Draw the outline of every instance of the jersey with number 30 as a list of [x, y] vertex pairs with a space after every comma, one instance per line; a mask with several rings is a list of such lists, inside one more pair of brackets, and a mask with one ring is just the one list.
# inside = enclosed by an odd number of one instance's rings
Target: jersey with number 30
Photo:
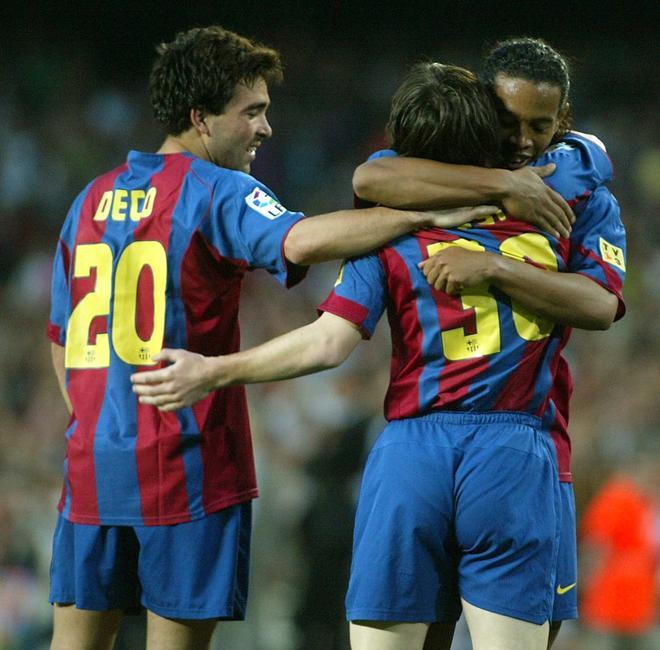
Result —
[[213, 392], [192, 407], [168, 414], [138, 403], [128, 377], [137, 370], [155, 368], [151, 357], [163, 347], [184, 348], [210, 355], [226, 354], [239, 350], [238, 306], [242, 276], [253, 267], [265, 268], [282, 283], [292, 284], [302, 278], [302, 268], [288, 269], [281, 247], [290, 228], [304, 216], [282, 208], [270, 191], [247, 174], [220, 168], [186, 153], [165, 155], [130, 152], [126, 164], [94, 180], [76, 199], [63, 226], [54, 264], [49, 338], [65, 348], [66, 386], [74, 410], [68, 427], [64, 485], [59, 508], [69, 521], [88, 524], [159, 525], [188, 521], [257, 496], [257, 491], [244, 388], [233, 387]]
[[[618, 319], [625, 311], [621, 290], [625, 267], [625, 234], [616, 200], [601, 182], [609, 180], [610, 164], [604, 152], [595, 144], [574, 135], [541, 157], [536, 164], [557, 163], [557, 170], [547, 180], [571, 205], [577, 217], [570, 239], [557, 239], [528, 224], [499, 215], [453, 229], [430, 229], [399, 238], [374, 253], [347, 261], [341, 269], [335, 288], [320, 308], [357, 324], [366, 339], [371, 336], [382, 313], [387, 309], [392, 341], [391, 378], [384, 405], [387, 420], [417, 416], [435, 410], [482, 412], [498, 410], [525, 412], [541, 417], [550, 430], [563, 403], [554, 404], [556, 374], [566, 369], [561, 354], [571, 330], [534, 315], [499, 290], [484, 283], [452, 296], [431, 288], [417, 264], [449, 246], [500, 254], [547, 270], [580, 273], [597, 282], [619, 298]], [[560, 476], [570, 476], [570, 447], [565, 428], [555, 436]]]

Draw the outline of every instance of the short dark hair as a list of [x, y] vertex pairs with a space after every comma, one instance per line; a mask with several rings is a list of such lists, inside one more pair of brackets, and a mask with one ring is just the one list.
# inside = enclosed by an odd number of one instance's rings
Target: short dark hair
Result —
[[190, 111], [193, 107], [212, 114], [221, 114], [232, 97], [238, 83], [250, 85], [261, 77], [268, 83], [276, 83], [282, 80], [282, 65], [278, 52], [216, 25], [179, 32], [171, 43], [161, 43], [157, 48], [158, 57], [153, 65], [149, 81], [149, 92], [154, 115], [157, 121], [165, 127], [168, 134], [177, 135], [187, 130], [191, 126]]
[[392, 147], [401, 155], [425, 158], [454, 164], [493, 165], [499, 162], [499, 126], [497, 114], [492, 99], [475, 74], [465, 68], [433, 62], [425, 62], [414, 65], [394, 95], [387, 129]]
[[[525, 79], [537, 84], [546, 83], [558, 87], [561, 93], [559, 110], [565, 108], [569, 98], [570, 86], [570, 77], [569, 66], [566, 58], [542, 39], [529, 37], [520, 37], [497, 42], [487, 53], [484, 59], [481, 77], [482, 82], [493, 91], [497, 74], [503, 74], [510, 77]], [[563, 135], [570, 127], [570, 116], [566, 110], [566, 119], [560, 124], [559, 129]]]

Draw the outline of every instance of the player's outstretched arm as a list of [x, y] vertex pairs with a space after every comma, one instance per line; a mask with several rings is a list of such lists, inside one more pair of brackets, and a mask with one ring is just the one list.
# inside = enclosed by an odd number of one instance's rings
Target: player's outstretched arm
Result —
[[353, 188], [357, 196], [367, 201], [396, 208], [409, 209], [444, 208], [460, 205], [472, 205], [497, 202], [514, 218], [534, 224], [546, 232], [565, 237], [569, 235], [574, 216], [568, 205], [560, 195], [542, 182], [541, 178], [552, 174], [555, 168], [554, 164], [537, 167], [528, 167], [513, 171], [501, 169], [448, 164], [426, 159], [411, 158], [402, 156], [377, 158], [361, 165], [354, 171]]
[[306, 265], [361, 255], [381, 246], [394, 239], [411, 231], [429, 227], [448, 228], [455, 227], [476, 219], [482, 218], [497, 212], [498, 207], [493, 205], [480, 205], [472, 207], [465, 207], [424, 211], [407, 211], [378, 207], [361, 210], [343, 210], [307, 218], [300, 221], [292, 227], [284, 242], [284, 253], [287, 259], [296, 264]]
[[614, 321], [619, 303], [618, 298], [593, 280], [578, 273], [556, 272], [540, 269], [530, 264], [493, 253], [470, 251], [457, 247], [448, 247], [419, 264], [428, 282], [438, 290], [454, 295], [467, 288], [486, 282], [498, 288], [519, 304], [538, 316], [559, 324], [590, 330], [607, 330]]
[[153, 358], [157, 361], [167, 361], [172, 364], [159, 370], [135, 373], [131, 377], [134, 392], [138, 395], [141, 403], [154, 405], [165, 411], [172, 411], [193, 404], [214, 389], [239, 384], [258, 383], [292, 378], [334, 367], [342, 363], [361, 340], [361, 336], [355, 325], [333, 314], [325, 313], [312, 323], [283, 335], [254, 348], [226, 356], [208, 357], [183, 350], [164, 349]]

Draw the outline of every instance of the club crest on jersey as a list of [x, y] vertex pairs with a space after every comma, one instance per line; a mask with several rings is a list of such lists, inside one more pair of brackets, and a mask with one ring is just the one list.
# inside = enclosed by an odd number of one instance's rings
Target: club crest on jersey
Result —
[[260, 188], [256, 187], [251, 193], [245, 197], [245, 201], [248, 206], [270, 220], [273, 220], [282, 215], [287, 210], [282, 205]]
[[624, 255], [622, 249], [608, 242], [601, 237], [600, 236], [599, 243], [601, 256], [604, 261], [624, 271], [626, 271]]

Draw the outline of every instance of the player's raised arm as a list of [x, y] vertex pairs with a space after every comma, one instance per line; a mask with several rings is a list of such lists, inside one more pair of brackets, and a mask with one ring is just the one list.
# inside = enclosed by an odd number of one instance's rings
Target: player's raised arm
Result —
[[454, 208], [443, 210], [415, 211], [396, 210], [383, 207], [376, 207], [363, 210], [345, 210], [316, 216], [301, 220], [292, 227], [284, 243], [284, 252], [287, 259], [295, 264], [306, 265], [337, 259], [356, 256], [371, 251], [398, 237], [411, 231], [429, 227], [451, 228], [497, 212], [497, 205], [480, 205], [475, 207]]
[[154, 359], [158, 361], [168, 361], [172, 364], [159, 370], [136, 373], [131, 376], [134, 392], [139, 395], [140, 403], [154, 405], [166, 412], [188, 406], [202, 398], [212, 390], [231, 385], [266, 382], [291, 378], [313, 373], [339, 365], [345, 360], [361, 339], [360, 333], [354, 324], [327, 312], [313, 323], [294, 330], [254, 348], [226, 356], [208, 357], [183, 350], [162, 350]]
[[512, 217], [536, 225], [545, 231], [567, 237], [574, 218], [569, 206], [559, 194], [547, 186], [541, 179], [554, 171], [555, 165], [532, 168], [524, 168], [513, 171], [501, 169], [449, 164], [427, 159], [400, 156], [376, 158], [360, 165], [354, 172], [353, 187], [355, 194], [360, 198], [370, 202], [403, 209], [427, 209], [498, 202]]

